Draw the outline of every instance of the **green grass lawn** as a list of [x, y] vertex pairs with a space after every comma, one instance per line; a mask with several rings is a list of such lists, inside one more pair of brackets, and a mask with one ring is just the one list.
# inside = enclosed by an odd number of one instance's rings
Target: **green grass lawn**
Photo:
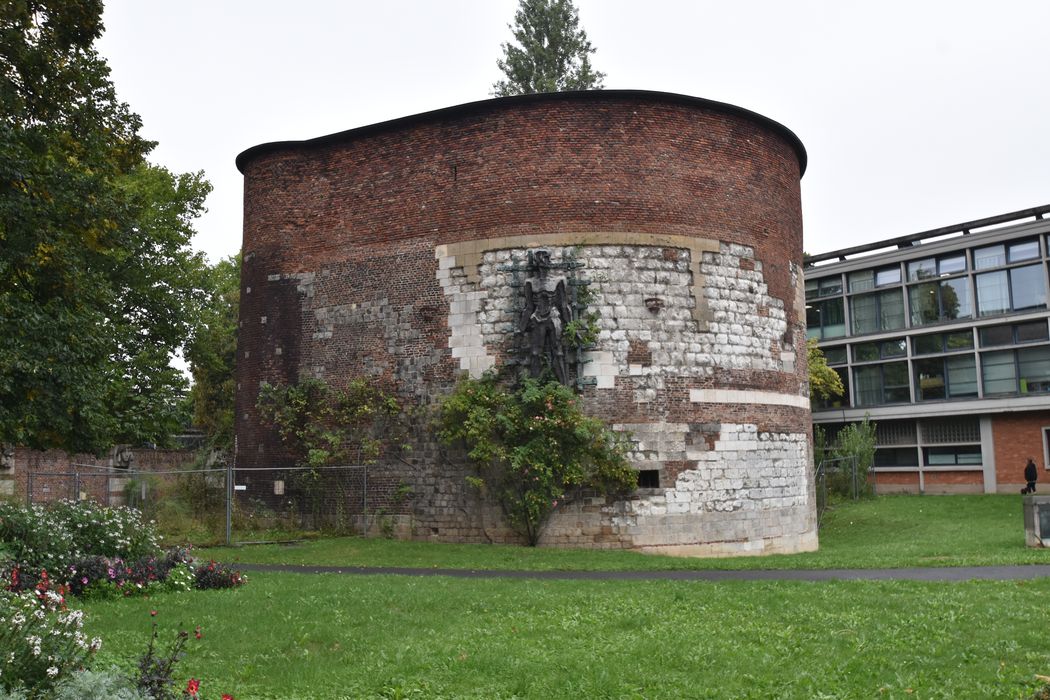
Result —
[[[873, 581], [786, 582], [574, 581], [258, 573], [241, 589], [157, 595], [147, 599], [84, 602], [87, 632], [105, 639], [99, 662], [132, 667], [148, 641], [152, 608], [167, 639], [178, 630], [203, 626], [203, 639], [191, 641], [175, 677], [202, 679], [206, 700], [227, 691], [237, 698], [773, 698], [1029, 698], [1042, 684], [1035, 674], [1050, 675], [1050, 579], [948, 583]], [[820, 553], [782, 557], [721, 560], [676, 559], [625, 553], [412, 543], [347, 538], [318, 541], [295, 547], [251, 547], [201, 552], [227, 561], [529, 569], [775, 568], [951, 565], [1050, 562], [1047, 552], [1024, 549], [1019, 496], [888, 497], [840, 506], [826, 518]]]
[[741, 558], [678, 558], [619, 551], [574, 550], [491, 545], [457, 545], [348, 537], [311, 541], [298, 545], [269, 545], [199, 550], [198, 556], [232, 562], [307, 564], [342, 566], [378, 566], [538, 570], [781, 569], [878, 568], [1050, 563], [1050, 551], [1025, 547], [1021, 495], [982, 495], [978, 496], [885, 496], [870, 500], [839, 504], [826, 514], [820, 534], [820, 551], [811, 553]]
[[153, 608], [166, 636], [202, 624], [203, 639], [191, 641], [176, 675], [183, 684], [191, 675], [202, 680], [207, 699], [227, 691], [240, 700], [261, 698], [1027, 698], [1040, 685], [1033, 674], [1050, 674], [1050, 608], [1050, 581], [935, 583], [903, 582], [663, 582], [472, 580], [370, 576], [257, 574], [245, 588], [86, 604], [88, 631], [105, 639], [100, 662], [130, 665], [146, 643]]

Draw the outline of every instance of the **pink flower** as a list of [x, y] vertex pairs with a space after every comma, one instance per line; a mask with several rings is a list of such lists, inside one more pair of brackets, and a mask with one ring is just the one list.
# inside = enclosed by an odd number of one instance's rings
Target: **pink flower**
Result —
[[197, 697], [200, 683], [198, 680], [191, 678], [188, 682], [186, 689], [186, 693], [193, 697]]

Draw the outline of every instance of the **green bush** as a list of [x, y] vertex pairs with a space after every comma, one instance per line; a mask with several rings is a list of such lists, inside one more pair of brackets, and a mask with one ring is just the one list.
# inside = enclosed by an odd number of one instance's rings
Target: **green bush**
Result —
[[501, 385], [492, 373], [479, 380], [463, 380], [441, 406], [439, 437], [445, 444], [463, 443], [480, 474], [468, 482], [479, 488], [493, 490], [511, 524], [533, 545], [537, 543], [543, 526], [557, 505], [576, 498], [585, 488], [602, 493], [625, 494], [637, 487], [637, 474], [627, 462], [628, 443], [625, 435], [611, 430], [601, 420], [585, 415], [571, 389], [555, 381], [523, 380], [519, 388], [512, 391]]

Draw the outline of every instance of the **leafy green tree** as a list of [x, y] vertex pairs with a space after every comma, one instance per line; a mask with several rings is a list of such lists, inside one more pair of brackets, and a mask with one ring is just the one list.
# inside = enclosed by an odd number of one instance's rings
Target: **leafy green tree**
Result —
[[203, 259], [190, 250], [191, 222], [201, 211], [210, 187], [200, 174], [175, 175], [145, 160], [154, 144], [140, 137], [141, 120], [117, 99], [106, 64], [91, 47], [103, 30], [99, 0], [11, 0], [0, 5], [0, 441], [34, 447], [99, 452], [115, 442], [165, 443], [184, 418], [179, 405], [185, 382], [169, 361], [191, 331], [201, 298], [200, 273]]
[[240, 278], [240, 254], [221, 261], [207, 270], [206, 299], [196, 331], [184, 351], [193, 379], [193, 385], [190, 391], [194, 424], [205, 431], [211, 446], [227, 450], [233, 446], [235, 371]]
[[812, 338], [807, 341], [807, 354], [810, 391], [811, 396], [824, 400], [843, 395], [845, 389], [838, 373], [828, 366], [826, 358], [818, 346], [817, 340]]
[[508, 391], [492, 373], [480, 379], [462, 381], [442, 404], [438, 437], [447, 444], [463, 443], [480, 474], [470, 480], [477, 487], [492, 490], [510, 522], [533, 546], [538, 542], [544, 524], [559, 503], [570, 501], [583, 489], [592, 489], [602, 493], [625, 494], [637, 487], [637, 474], [627, 462], [628, 445], [625, 436], [611, 430], [600, 420], [585, 415], [571, 389], [555, 381], [545, 382], [526, 378], [517, 390]]
[[503, 58], [497, 60], [497, 65], [507, 78], [494, 83], [492, 94], [497, 97], [526, 94], [577, 90], [602, 89], [604, 74], [593, 69], [589, 58], [595, 51], [579, 23], [578, 12], [571, 0], [520, 0], [511, 29], [516, 43], [502, 43]]

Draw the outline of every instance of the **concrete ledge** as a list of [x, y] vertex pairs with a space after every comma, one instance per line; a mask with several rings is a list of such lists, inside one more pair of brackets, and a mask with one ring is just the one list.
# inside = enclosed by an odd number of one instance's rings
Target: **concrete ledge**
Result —
[[809, 398], [804, 396], [763, 391], [718, 389], [690, 389], [690, 403], [730, 404], [755, 404], [782, 405], [808, 409], [810, 405]]

